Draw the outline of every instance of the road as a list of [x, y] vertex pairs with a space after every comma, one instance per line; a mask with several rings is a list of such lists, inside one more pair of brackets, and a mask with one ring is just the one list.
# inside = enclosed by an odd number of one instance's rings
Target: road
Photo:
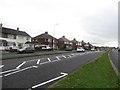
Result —
[[119, 65], [120, 57], [120, 52], [117, 51], [119, 50], [112, 50], [110, 53], [110, 58], [112, 61], [115, 67], [118, 71], [120, 74], [120, 63]]
[[57, 55], [52, 55], [45, 57], [47, 56], [41, 57], [33, 57], [35, 58], [34, 60], [32, 56], [31, 60], [30, 58], [24, 58], [17, 60], [3, 60], [2, 66], [0, 68], [4, 71], [0, 72], [0, 78], [2, 78], [2, 88], [25, 88], [29, 89], [30, 88], [34, 88], [35, 85], [35, 88], [46, 88], [57, 81], [58, 80], [70, 74], [80, 67], [89, 62], [97, 58], [102, 54], [105, 53], [101, 51], [97, 51], [95, 52], [90, 52], [80, 53], [76, 53], [62, 54], [55, 56]]

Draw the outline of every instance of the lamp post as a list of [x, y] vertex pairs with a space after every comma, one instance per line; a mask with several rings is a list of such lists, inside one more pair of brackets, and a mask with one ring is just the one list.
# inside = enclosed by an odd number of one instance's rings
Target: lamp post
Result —
[[55, 26], [56, 26], [60, 25], [57, 23], [55, 24], [54, 25], [53, 37], [53, 51], [55, 47], [55, 37], [54, 39], [55, 35]]

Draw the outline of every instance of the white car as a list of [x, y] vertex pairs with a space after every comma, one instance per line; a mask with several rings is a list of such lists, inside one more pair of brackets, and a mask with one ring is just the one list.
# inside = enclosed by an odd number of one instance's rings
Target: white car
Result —
[[95, 48], [92, 48], [91, 51], [95, 51]]
[[85, 49], [81, 47], [78, 47], [77, 50], [77, 52], [85, 52]]

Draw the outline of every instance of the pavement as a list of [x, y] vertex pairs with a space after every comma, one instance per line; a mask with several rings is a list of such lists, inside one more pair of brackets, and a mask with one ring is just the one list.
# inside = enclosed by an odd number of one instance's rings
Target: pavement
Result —
[[117, 71], [120, 75], [120, 65], [119, 60], [120, 62], [120, 52], [117, 51], [119, 50], [112, 50], [110, 53], [110, 58], [114, 66], [114, 69], [115, 67]]
[[74, 52], [61, 54], [57, 55], [44, 56], [38, 57], [23, 58], [10, 60], [3, 60], [2, 64], [0, 67], [2, 70], [0, 73], [0, 78], [2, 78], [2, 88], [24, 88], [28, 89], [37, 88], [46, 88], [53, 84], [54, 83], [62, 78], [63, 78], [74, 72], [76, 70], [89, 62], [96, 59], [97, 58], [102, 54], [105, 52], [99, 51], [92, 51], [94, 52], [76, 53]]

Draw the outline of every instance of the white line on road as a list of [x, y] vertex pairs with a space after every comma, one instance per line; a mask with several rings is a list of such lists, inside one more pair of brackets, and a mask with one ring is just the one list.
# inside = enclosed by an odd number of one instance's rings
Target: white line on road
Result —
[[66, 56], [62, 55], [62, 57], [66, 58]]
[[40, 59], [38, 59], [37, 64], [41, 63], [40, 62]]
[[47, 58], [49, 62], [51, 62], [50, 58]]
[[19, 72], [32, 68], [34, 67], [32, 66], [25, 68], [14, 72], [6, 74], [3, 76], [8, 76], [16, 73]]
[[0, 76], [0, 78], [2, 77], [4, 76]]
[[61, 59], [57, 56], [55, 57], [59, 60]]
[[64, 77], [68, 75], [68, 73], [63, 73], [61, 72], [62, 75], [55, 78], [42, 83], [31, 87], [34, 88], [35, 88], [49, 83], [59, 79]]
[[9, 71], [0, 72], [0, 74], [6, 73], [18, 70], [17, 67], [16, 69], [8, 70]]
[[70, 57], [67, 58], [73, 57], [71, 55], [67, 55]]
[[4, 67], [4, 65], [1, 65], [0, 68]]
[[27, 62], [25, 60], [23, 63], [16, 67], [18, 69]]
[[38, 68], [38, 66], [33, 66], [34, 68]]

